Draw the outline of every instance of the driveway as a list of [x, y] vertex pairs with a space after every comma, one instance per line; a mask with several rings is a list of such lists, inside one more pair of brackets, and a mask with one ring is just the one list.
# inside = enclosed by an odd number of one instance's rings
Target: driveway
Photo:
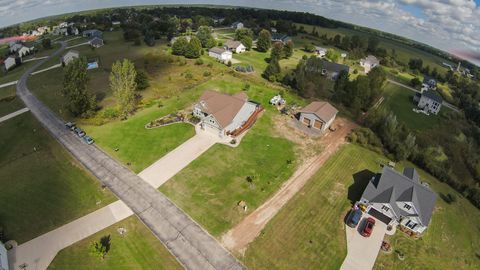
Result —
[[343, 270], [371, 270], [374, 265], [387, 229], [387, 225], [384, 223], [374, 218], [376, 221], [372, 235], [369, 237], [362, 237], [359, 232], [360, 228], [363, 228], [363, 223], [369, 216], [368, 214], [364, 214], [360, 223], [356, 228], [351, 228], [345, 225], [347, 242], [347, 255], [340, 269]]
[[[168, 199], [168, 198], [125, 167], [120, 164], [94, 145], [87, 145], [77, 136], [65, 128], [64, 122], [30, 92], [27, 86], [28, 76], [37, 68], [50, 59], [57, 56], [64, 50], [66, 46], [63, 42], [61, 48], [48, 58], [40, 61], [26, 71], [17, 83], [17, 94], [40, 122], [62, 146], [66, 149], [86, 168], [90, 171], [132, 210], [132, 211], [170, 251], [185, 268], [190, 269], [244, 269], [244, 267], [213, 238], [185, 213]], [[17, 260], [16, 255], [12, 254], [13, 259], [9, 263], [12, 269], [16, 269], [20, 265], [27, 262]], [[31, 256], [32, 261], [28, 262], [31, 269], [42, 269], [36, 265], [37, 257]]]
[[155, 188], [159, 187], [197, 158], [206, 151], [218, 141], [214, 136], [208, 136], [205, 132], [199, 133], [197, 131], [196, 135], [185, 142], [138, 174], [141, 178]]

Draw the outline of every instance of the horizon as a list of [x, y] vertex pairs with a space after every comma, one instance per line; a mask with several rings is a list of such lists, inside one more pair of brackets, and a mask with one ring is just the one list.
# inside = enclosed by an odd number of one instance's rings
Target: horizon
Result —
[[[18, 2], [14, 0], [0, 0], [0, 2], [7, 2], [0, 9], [0, 24], [1, 28], [62, 15], [113, 8], [122, 8], [148, 6], [196, 6], [203, 5], [208, 6], [242, 8], [255, 8], [281, 10], [310, 13], [330, 19], [381, 31], [403, 37], [445, 52], [476, 65], [480, 67], [480, 19], [465, 22], [465, 27], [456, 30], [461, 33], [453, 31], [452, 26], [444, 25], [442, 29], [436, 29], [439, 22], [436, 13], [445, 16], [447, 6], [438, 6], [436, 10], [429, 9], [427, 4], [422, 1], [413, 0], [361, 1], [356, 1], [357, 8], [353, 11], [350, 4], [343, 0], [334, 2], [327, 0], [314, 1], [310, 0], [280, 0], [276, 1], [270, 0], [239, 0], [237, 5], [228, 5], [219, 0], [193, 1], [178, 1], [164, 0], [159, 2], [150, 0], [138, 1], [125, 0], [115, 1], [110, 0], [98, 2], [88, 0], [77, 3], [70, 0], [49, 0], [43, 3], [39, 0], [25, 1]], [[463, 4], [468, 4], [472, 16], [480, 15], [479, 1], [468, 0]], [[29, 10], [35, 8], [35, 13], [32, 18], [28, 18]], [[460, 22], [458, 12], [453, 12], [451, 16]], [[426, 20], [426, 16], [432, 17], [431, 21]], [[452, 23], [451, 18], [443, 21]], [[292, 7], [291, 2], [299, 4]], [[447, 30], [451, 30], [453, 34], [449, 35]], [[451, 0], [447, 3], [457, 2], [455, 0]], [[388, 11], [384, 9], [398, 9]], [[398, 27], [401, 23], [405, 27]], [[432, 26], [433, 21], [437, 24]]]

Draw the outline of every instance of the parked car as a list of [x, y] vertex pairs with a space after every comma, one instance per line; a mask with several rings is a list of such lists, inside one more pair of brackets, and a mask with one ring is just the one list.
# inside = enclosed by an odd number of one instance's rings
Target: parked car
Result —
[[71, 122], [66, 122], [68, 123], [65, 123], [66, 128], [67, 128], [71, 130], [74, 128], [75, 128], [75, 123]]
[[82, 137], [86, 135], [86, 133], [81, 129], [77, 127], [77, 128], [74, 129], [74, 132], [80, 137]]
[[347, 218], [346, 222], [349, 227], [354, 228], [357, 226], [362, 216], [363, 213], [360, 208], [359, 210], [358, 208], [356, 209], [351, 209], [351, 210]]
[[365, 237], [369, 237], [372, 234], [374, 226], [375, 226], [375, 220], [373, 218], [369, 217], [366, 221], [363, 229], [361, 235]]
[[90, 136], [84, 136], [83, 139], [88, 145], [90, 145], [94, 143], [93, 137], [92, 139]]

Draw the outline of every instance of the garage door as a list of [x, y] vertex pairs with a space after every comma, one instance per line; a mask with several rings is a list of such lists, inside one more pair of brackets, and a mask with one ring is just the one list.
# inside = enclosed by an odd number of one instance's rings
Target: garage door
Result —
[[311, 120], [307, 118], [304, 118], [303, 121], [306, 125], [310, 126], [311, 122]]
[[318, 129], [321, 129], [322, 127], [322, 122], [321, 122], [317, 120], [315, 120], [314, 127]]
[[368, 213], [369, 214], [382, 222], [388, 225], [391, 221], [391, 218], [382, 213], [377, 210], [373, 208], [371, 208]]

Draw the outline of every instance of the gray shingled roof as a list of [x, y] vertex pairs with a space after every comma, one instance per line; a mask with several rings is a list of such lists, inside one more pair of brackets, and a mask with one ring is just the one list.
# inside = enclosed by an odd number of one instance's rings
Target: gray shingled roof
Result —
[[344, 70], [345, 71], [348, 73], [349, 71], [349, 66], [332, 62], [327, 61], [323, 60], [322, 63], [322, 68], [330, 72], [336, 72], [338, 73]]
[[424, 91], [422, 94], [422, 96], [424, 96], [437, 102], [441, 104], [443, 103], [443, 98], [435, 92], [430, 90], [428, 91]]
[[210, 49], [209, 48], [209, 52], [212, 52], [217, 54], [221, 54], [225, 52], [226, 50], [223, 48], [218, 47], [214, 47]]
[[413, 167], [404, 170], [404, 175], [387, 166], [385, 166], [381, 174], [377, 174], [373, 181], [370, 181], [361, 197], [372, 203], [389, 203], [397, 217], [404, 216], [411, 216], [411, 215], [398, 207], [396, 203], [399, 202], [411, 202], [414, 206], [418, 213], [418, 217], [424, 227], [428, 225], [433, 212], [437, 196], [430, 188], [424, 186], [420, 183], [418, 174]]

